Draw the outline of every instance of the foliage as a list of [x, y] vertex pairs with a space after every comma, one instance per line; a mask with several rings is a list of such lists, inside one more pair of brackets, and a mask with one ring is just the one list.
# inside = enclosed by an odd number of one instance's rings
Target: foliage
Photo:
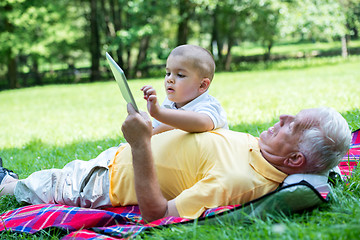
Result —
[[[78, 11], [75, 4], [68, 4], [73, 1], [65, 0], [50, 2], [46, 2], [38, 0], [6, 0], [1, 2], [0, 7], [1, 16], [0, 33], [0, 40], [2, 44], [0, 48], [0, 52], [4, 57], [0, 59], [0, 64], [7, 64], [9, 83], [9, 87], [14, 88], [20, 83], [17, 80], [17, 72], [25, 73], [30, 71], [35, 74], [35, 80], [37, 84], [41, 84], [41, 80], [39, 73], [41, 66], [46, 62], [51, 62], [56, 59], [70, 64], [69, 60], [73, 63], [78, 50], [83, 50], [83, 42], [78, 40], [84, 36], [81, 28], [84, 23], [82, 19], [78, 20]], [[22, 85], [27, 85], [26, 79]]]
[[75, 21], [75, 19], [79, 20], [75, 4], [68, 4], [73, 1], [64, 0], [52, 2], [47, 2], [36, 0], [16, 0], [14, 1], [6, 0], [1, 3], [1, 9], [7, 9], [7, 11], [2, 11], [2, 21], [6, 22], [7, 26], [2, 26], [2, 30], [0, 36], [0, 41], [3, 43], [0, 50], [5, 51], [12, 50], [12, 57], [19, 55], [27, 56], [32, 54], [41, 56], [48, 60], [57, 56], [60, 60], [66, 60], [65, 54], [69, 54], [70, 50], [74, 48], [79, 48], [82, 46], [75, 44], [83, 35], [81, 28], [85, 21]]
[[340, 1], [336, 0], [328, 0], [324, 5], [324, 1], [318, 0], [304, 0], [300, 1], [291, 2], [291, 4], [285, 4], [281, 10], [284, 19], [281, 23], [283, 28], [281, 36], [290, 35], [296, 36], [301, 39], [310, 39], [314, 41], [319, 40], [325, 40], [330, 41], [337, 37], [345, 35], [346, 29], [346, 17], [342, 7]]
[[346, 25], [348, 30], [347, 34], [356, 39], [359, 35], [360, 21], [360, 0], [342, 0], [344, 1], [340, 1], [342, 7], [345, 14], [346, 20]]
[[132, 78], [149, 76], [158, 66], [163, 64], [170, 50], [180, 43], [190, 43], [200, 45], [211, 50], [217, 61], [218, 69], [231, 70], [233, 63], [238, 64], [240, 60], [233, 55], [234, 47], [240, 46], [249, 41], [260, 44], [265, 50], [263, 60], [270, 60], [273, 47], [280, 41], [285, 39], [293, 41], [303, 40], [322, 41], [334, 41], [346, 35], [357, 39], [360, 23], [360, 0], [330, 0], [326, 1], [314, 0], [289, 1], [277, 0], [176, 0], [164, 1], [126, 0], [74, 1], [66, 0], [52, 1], [30, 0], [3, 0], [0, 4], [0, 54], [5, 57], [0, 59], [0, 85], [14, 88], [30, 85], [42, 85], [46, 79], [56, 76], [56, 65], [63, 69], [70, 69], [68, 81], [76, 82], [88, 78], [76, 73], [76, 69], [87, 67], [87, 76], [95, 74], [97, 78], [104, 78], [108, 69], [104, 57], [105, 51], [109, 51], [118, 63], [124, 68], [127, 75]]

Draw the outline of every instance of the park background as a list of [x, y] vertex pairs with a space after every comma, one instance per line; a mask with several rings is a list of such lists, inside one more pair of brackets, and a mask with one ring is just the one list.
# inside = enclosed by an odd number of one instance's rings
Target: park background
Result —
[[[0, 5], [0, 154], [6, 167], [13, 170], [23, 178], [35, 171], [51, 168], [60, 168], [73, 159], [88, 160], [98, 155], [101, 151], [125, 141], [121, 132], [121, 124], [126, 116], [126, 105], [115, 82], [105, 59], [105, 52], [109, 51], [125, 70], [135, 98], [141, 110], [146, 110], [146, 104], [139, 89], [143, 84], [151, 84], [158, 90], [159, 98], [163, 99], [165, 95], [163, 89], [164, 66], [167, 55], [177, 44], [190, 43], [200, 45], [212, 51], [217, 63], [217, 71], [209, 92], [219, 100], [227, 112], [230, 130], [249, 132], [256, 136], [278, 121], [279, 113], [295, 114], [303, 108], [326, 106], [333, 107], [343, 115], [352, 130], [360, 128], [360, 41], [358, 37], [360, 5], [360, 0], [242, 1], [205, 1], [201, 0], [153, 1], [94, 0], [88, 1], [72, 0], [47, 1], [33, 0], [2, 0]], [[255, 219], [250, 223], [239, 222], [235, 224], [221, 223], [216, 226], [191, 224], [152, 231], [137, 237], [147, 239], [356, 239], [360, 234], [360, 175], [357, 169], [351, 179], [335, 186], [330, 203], [308, 212], [280, 217], [268, 216], [264, 219]], [[59, 239], [64, 233], [46, 229], [36, 236], [31, 236], [6, 232], [0, 233], [0, 239]], [[10, 197], [1, 197], [0, 202], [0, 213], [21, 206]]]
[[[252, 69], [253, 63], [276, 61], [291, 58], [301, 58], [339, 55], [346, 56], [360, 53], [359, 32], [360, 5], [359, 0], [230, 0], [221, 1], [215, 0], [131, 0], [62, 0], [54, 1], [32, 0], [2, 0], [0, 6], [0, 89], [7, 89], [56, 83], [74, 83], [104, 80], [109, 80], [111, 76], [105, 58], [105, 51], [109, 52], [124, 70], [129, 79], [159, 76], [164, 74], [163, 67], [168, 54], [175, 46], [188, 43], [200, 45], [210, 50], [215, 57], [218, 71], [235, 71]], [[308, 43], [305, 45], [291, 48], [291, 46]]]

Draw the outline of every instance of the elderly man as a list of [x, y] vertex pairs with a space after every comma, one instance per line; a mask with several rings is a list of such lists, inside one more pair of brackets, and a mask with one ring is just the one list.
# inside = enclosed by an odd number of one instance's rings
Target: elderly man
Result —
[[338, 163], [349, 147], [351, 135], [347, 122], [338, 112], [329, 108], [323, 108], [302, 110], [296, 116], [281, 115], [278, 123], [261, 134], [259, 139], [247, 134], [223, 129], [202, 133], [189, 133], [179, 130], [170, 131], [152, 137], [151, 121], [146, 113], [137, 113], [129, 103], [127, 120], [123, 123], [122, 130], [128, 143], [116, 149], [110, 149], [90, 161], [73, 161], [60, 170], [56, 169], [38, 171], [23, 180], [14, 179], [14, 173], [4, 168], [1, 169], [3, 173], [0, 179], [3, 190], [0, 194], [14, 194], [18, 201], [32, 204], [43, 203], [60, 203], [70, 205], [95, 208], [138, 204], [144, 219], [150, 221], [167, 216], [179, 216], [189, 218], [198, 218], [204, 210], [222, 205], [239, 204], [258, 198], [275, 189], [281, 184], [288, 174], [303, 173], [325, 174]]

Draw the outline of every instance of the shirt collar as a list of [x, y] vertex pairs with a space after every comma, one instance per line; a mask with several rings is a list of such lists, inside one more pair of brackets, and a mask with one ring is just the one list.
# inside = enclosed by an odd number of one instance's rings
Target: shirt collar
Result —
[[169, 100], [169, 104], [165, 105], [163, 106], [167, 108], [176, 109], [187, 110], [192, 108], [192, 107], [200, 102], [204, 101], [208, 96], [209, 95], [208, 91], [210, 90], [208, 90], [202, 94], [188, 103], [182, 107], [178, 108], [175, 106], [175, 102], [173, 102]]
[[288, 175], [279, 170], [270, 164], [262, 155], [260, 151], [260, 148], [258, 144], [258, 138], [255, 138], [255, 141], [253, 141], [249, 142], [249, 148], [253, 155], [253, 156], [250, 161], [250, 164], [254, 169], [256, 171], [266, 178], [279, 183], [282, 183], [284, 180]]

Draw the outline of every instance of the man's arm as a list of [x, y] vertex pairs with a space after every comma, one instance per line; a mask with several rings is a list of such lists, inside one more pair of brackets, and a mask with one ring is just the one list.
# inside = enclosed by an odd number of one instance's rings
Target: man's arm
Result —
[[137, 113], [134, 109], [131, 104], [127, 104], [128, 116], [121, 127], [125, 138], [130, 145], [132, 150], [135, 185], [135, 189], [138, 202], [142, 217], [146, 220], [150, 222], [163, 217], [170, 216], [179, 216], [175, 204], [174, 199], [168, 202], [163, 196], [161, 192], [157, 177], [152, 154], [151, 145], [152, 128], [151, 121], [147, 114], [145, 112]]
[[[159, 121], [174, 128], [180, 129], [189, 132], [203, 132], [211, 130], [214, 128], [214, 124], [211, 118], [207, 114], [190, 111], [182, 111], [171, 109], [161, 108], [157, 100], [156, 90], [150, 86], [145, 86], [141, 89], [144, 93], [144, 97], [147, 101], [147, 107], [150, 115]], [[162, 130], [155, 130], [154, 133], [158, 133], [163, 132], [169, 130], [164, 127]]]

